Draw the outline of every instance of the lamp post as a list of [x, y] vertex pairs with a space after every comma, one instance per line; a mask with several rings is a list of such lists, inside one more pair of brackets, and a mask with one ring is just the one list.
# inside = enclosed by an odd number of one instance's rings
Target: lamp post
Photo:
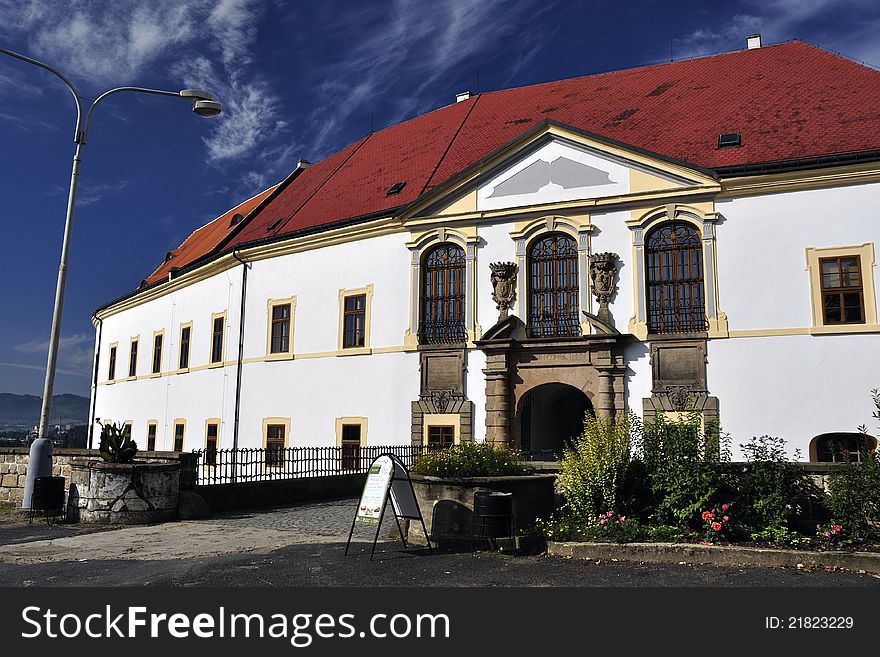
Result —
[[34, 480], [38, 477], [51, 475], [51, 442], [47, 438], [57, 359], [64, 295], [66, 285], [69, 244], [75, 205], [82, 149], [87, 140], [92, 113], [97, 105], [108, 96], [123, 92], [134, 92], [181, 98], [193, 103], [193, 112], [203, 117], [215, 116], [221, 112], [221, 104], [213, 100], [211, 93], [193, 89], [185, 89], [177, 92], [137, 87], [118, 87], [105, 92], [94, 100], [83, 117], [83, 110], [79, 95], [70, 81], [56, 69], [42, 62], [1, 47], [1, 53], [47, 70], [63, 81], [73, 97], [77, 113], [74, 141], [76, 145], [73, 160], [60, 262], [57, 280], [39, 427], [38, 439], [31, 445], [22, 508], [30, 508]]

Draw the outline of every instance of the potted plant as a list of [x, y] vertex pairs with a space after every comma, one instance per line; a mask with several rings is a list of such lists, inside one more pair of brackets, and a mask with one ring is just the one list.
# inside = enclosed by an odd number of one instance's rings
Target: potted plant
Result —
[[[432, 451], [415, 461], [410, 472], [415, 495], [432, 541], [442, 546], [471, 541], [473, 534], [507, 536], [507, 527], [500, 527], [490, 519], [474, 515], [475, 494], [485, 514], [493, 498], [484, 493], [510, 493], [512, 500], [512, 520], [518, 533], [532, 526], [536, 518], [547, 516], [553, 511], [555, 503], [555, 474], [548, 474], [537, 471], [522, 461], [520, 453], [505, 446], [495, 446], [489, 443], [461, 443], [451, 447]], [[418, 540], [418, 532], [412, 531], [413, 540]], [[505, 500], [499, 499], [502, 507]]]
[[98, 452], [101, 459], [77, 459], [71, 461], [71, 481], [68, 505], [68, 517], [69, 521], [103, 524], [143, 524], [176, 518], [179, 495], [179, 462], [148, 462], [135, 460], [138, 449], [136, 442], [131, 439], [129, 430], [123, 425], [109, 423], [102, 426]]

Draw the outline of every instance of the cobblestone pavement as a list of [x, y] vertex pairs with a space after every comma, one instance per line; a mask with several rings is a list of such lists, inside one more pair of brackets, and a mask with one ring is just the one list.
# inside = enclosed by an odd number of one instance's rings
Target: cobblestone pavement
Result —
[[[266, 552], [290, 545], [327, 543], [344, 541], [349, 532], [357, 500], [353, 498], [302, 504], [284, 508], [218, 514], [206, 519], [153, 525], [106, 528], [102, 531], [92, 527], [58, 524], [50, 528], [43, 523], [0, 521], [0, 561], [12, 563], [30, 563], [95, 560], [115, 558], [143, 560], [175, 558], [182, 559], [254, 552]], [[380, 535], [380, 540], [397, 530], [392, 516], [386, 516]], [[372, 541], [372, 531], [358, 526], [352, 541]]]

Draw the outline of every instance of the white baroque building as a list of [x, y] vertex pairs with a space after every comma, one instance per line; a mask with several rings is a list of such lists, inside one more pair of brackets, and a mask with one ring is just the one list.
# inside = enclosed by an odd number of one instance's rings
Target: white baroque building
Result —
[[829, 460], [834, 445], [853, 450], [857, 426], [871, 420], [871, 389], [880, 387], [875, 248], [880, 238], [880, 73], [798, 41], [722, 55], [468, 96], [437, 110], [367, 136], [312, 166], [302, 161], [286, 179], [196, 231], [130, 294], [95, 311], [96, 354], [93, 417], [128, 424], [140, 448], [167, 450], [239, 447], [446, 443], [486, 439], [532, 450], [557, 450], [588, 409], [607, 414], [630, 409], [645, 417], [696, 408], [731, 435], [734, 447], [758, 434], [780, 435], [812, 461]]

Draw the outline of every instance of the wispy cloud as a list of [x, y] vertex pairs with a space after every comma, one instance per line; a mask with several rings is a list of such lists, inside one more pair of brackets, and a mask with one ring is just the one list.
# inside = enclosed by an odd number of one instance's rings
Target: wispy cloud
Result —
[[[77, 190], [77, 205], [81, 207], [95, 204], [108, 196], [120, 193], [125, 190], [128, 185], [128, 181], [123, 180], [112, 183], [91, 183], [84, 181], [79, 184]], [[49, 196], [67, 197], [69, 191], [68, 187], [56, 186], [51, 188], [48, 192]]]
[[[7, 362], [0, 361], [0, 367], [6, 367], [23, 369], [41, 371], [45, 371], [45, 366], [33, 365], [21, 363]], [[84, 378], [89, 378], [89, 373], [86, 371], [71, 370], [60, 368], [56, 368], [56, 372], [62, 374]]]
[[[65, 368], [64, 373], [88, 376], [94, 356], [93, 348], [95, 336], [82, 333], [60, 337], [58, 362]], [[14, 345], [14, 351], [26, 355], [44, 355], [48, 353], [49, 341], [45, 340], [35, 340]], [[3, 363], [8, 366], [18, 366], [31, 369], [45, 369], [45, 366], [23, 364]]]
[[[808, 39], [820, 46], [841, 52], [848, 56], [877, 66], [880, 62], [880, 21], [875, 0], [748, 0], [736, 6], [742, 10], [724, 21], [723, 27], [715, 27], [719, 22], [717, 14], [709, 14], [713, 26], [700, 28], [673, 40], [674, 57], [678, 59], [745, 48], [745, 37], [753, 33], [761, 33], [765, 43], [773, 43], [796, 38]], [[841, 30], [839, 24], [847, 21], [852, 23], [851, 29]], [[837, 25], [837, 29], [829, 29], [829, 25]]]
[[163, 70], [177, 82], [208, 89], [223, 103], [223, 113], [214, 120], [205, 142], [209, 161], [218, 165], [250, 157], [287, 127], [281, 116], [280, 100], [265, 80], [255, 73], [250, 53], [263, 11], [259, 0], [157, 0], [147, 3], [104, 1], [59, 3], [48, 0], [0, 0], [1, 33], [15, 33], [25, 37], [31, 51], [48, 62], [62, 62], [74, 81], [84, 81], [87, 90], [98, 92], [109, 86], [132, 83], [140, 76]]
[[[335, 57], [321, 63], [312, 73], [321, 80], [318, 96], [322, 99], [305, 122], [307, 129], [302, 137], [311, 156], [318, 157], [339, 146], [339, 136], [354, 112], [371, 103], [392, 98], [388, 119], [393, 123], [430, 109], [436, 104], [438, 82], [466, 68], [475, 71], [480, 62], [491, 63], [498, 42], [514, 35], [521, 43], [520, 61], [512, 67], [522, 66], [534, 57], [546, 41], [546, 28], [537, 27], [542, 22], [526, 20], [552, 8], [553, 3], [528, 1], [512, 3], [501, 0], [435, 0], [428, 9], [424, 3], [414, 0], [395, 0], [387, 5], [367, 3], [343, 13], [331, 4], [320, 22], [321, 29], [333, 34], [348, 46]], [[531, 31], [522, 29], [528, 23], [536, 27]]]

